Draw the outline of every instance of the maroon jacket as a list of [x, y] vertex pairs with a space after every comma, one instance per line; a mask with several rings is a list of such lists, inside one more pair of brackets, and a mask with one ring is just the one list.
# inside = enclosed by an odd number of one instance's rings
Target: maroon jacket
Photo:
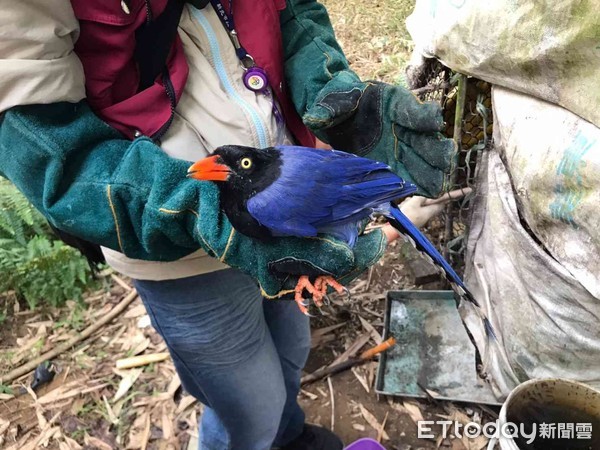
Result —
[[[147, 136], [160, 136], [170, 124], [173, 109], [180, 97], [188, 75], [188, 68], [180, 39], [177, 35], [171, 45], [166, 61], [168, 80], [160, 74], [149, 87], [139, 91], [140, 72], [135, 58], [136, 42], [136, 31], [150, 19], [157, 20], [167, 7], [167, 0], [131, 0], [127, 2], [129, 14], [122, 8], [120, 0], [71, 0], [75, 14], [80, 23], [81, 34], [75, 46], [75, 50], [83, 65], [86, 79], [86, 90], [88, 103], [102, 119], [131, 139], [137, 130]], [[278, 12], [285, 8], [285, 0], [236, 0], [235, 7], [236, 29], [242, 43], [258, 65], [266, 70], [274, 94], [279, 102], [288, 128], [300, 145], [314, 146], [315, 138], [303, 124], [291, 101], [285, 93], [282, 44]], [[225, 7], [229, 6], [227, 0], [223, 0]]]

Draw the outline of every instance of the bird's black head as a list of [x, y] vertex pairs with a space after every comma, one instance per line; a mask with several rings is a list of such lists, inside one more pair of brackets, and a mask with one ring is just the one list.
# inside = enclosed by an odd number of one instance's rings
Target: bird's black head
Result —
[[211, 156], [197, 162], [188, 169], [188, 176], [195, 179], [219, 182], [222, 188], [241, 196], [241, 199], [246, 200], [256, 193], [264, 189], [279, 178], [281, 162], [280, 153], [276, 148], [259, 149], [248, 147], [231, 145], [217, 148]]

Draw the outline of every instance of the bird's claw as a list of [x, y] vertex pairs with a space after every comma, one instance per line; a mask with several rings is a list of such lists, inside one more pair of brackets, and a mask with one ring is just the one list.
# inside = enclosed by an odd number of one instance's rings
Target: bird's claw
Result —
[[319, 308], [319, 314], [322, 316], [330, 316], [330, 314], [321, 308]]
[[345, 295], [345, 301], [348, 302], [352, 297], [351, 291], [345, 286], [343, 286], [343, 291]]
[[340, 294], [345, 292], [349, 295], [348, 289], [343, 286], [330, 276], [318, 276], [313, 285], [307, 276], [301, 276], [299, 279], [295, 289], [295, 300], [300, 310], [306, 315], [310, 315], [307, 308], [309, 305], [310, 301], [307, 303], [303, 297], [304, 290], [305, 290], [312, 295], [312, 300], [319, 309], [324, 305], [324, 300], [329, 304], [329, 300], [327, 297], [327, 290], [330, 286]]

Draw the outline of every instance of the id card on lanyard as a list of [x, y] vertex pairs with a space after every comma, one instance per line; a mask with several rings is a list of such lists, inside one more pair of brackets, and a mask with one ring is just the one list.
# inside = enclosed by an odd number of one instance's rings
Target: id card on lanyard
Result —
[[284, 120], [275, 100], [271, 94], [268, 77], [266, 71], [257, 65], [252, 57], [243, 46], [240, 41], [234, 24], [233, 5], [234, 0], [230, 0], [230, 9], [228, 13], [225, 8], [221, 0], [210, 0], [211, 3], [228, 34], [233, 45], [237, 56], [244, 71], [243, 78], [243, 84], [249, 90], [270, 98], [272, 103], [273, 114], [277, 123], [277, 144], [283, 143]]

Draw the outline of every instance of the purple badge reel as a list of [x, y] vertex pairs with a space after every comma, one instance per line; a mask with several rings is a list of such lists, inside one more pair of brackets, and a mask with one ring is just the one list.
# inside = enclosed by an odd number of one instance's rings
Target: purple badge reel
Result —
[[243, 78], [243, 82], [247, 89], [256, 92], [263, 92], [267, 90], [268, 86], [268, 80], [266, 72], [261, 68], [256, 66], [247, 69], [245, 73]]

